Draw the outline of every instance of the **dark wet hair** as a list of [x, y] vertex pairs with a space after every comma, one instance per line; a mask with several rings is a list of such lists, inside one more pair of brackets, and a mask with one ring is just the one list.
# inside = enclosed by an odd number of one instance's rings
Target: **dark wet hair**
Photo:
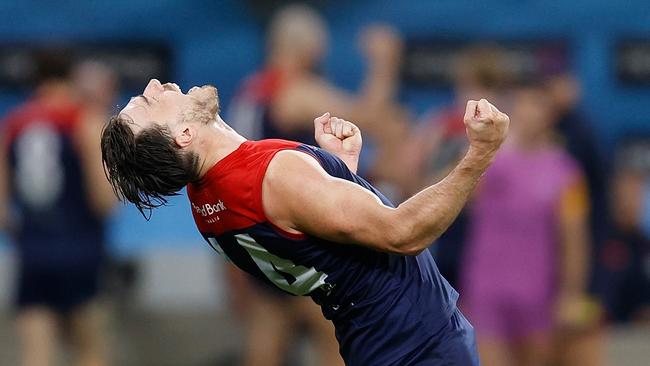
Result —
[[133, 122], [125, 115], [116, 115], [111, 118], [103, 130], [101, 139], [102, 159], [107, 177], [119, 199], [133, 203], [146, 219], [150, 218], [152, 209], [166, 204], [168, 196], [177, 195], [179, 191], [189, 183], [198, 180], [198, 156], [193, 153], [183, 152], [175, 143], [167, 127], [155, 124], [135, 134], [129, 125]]

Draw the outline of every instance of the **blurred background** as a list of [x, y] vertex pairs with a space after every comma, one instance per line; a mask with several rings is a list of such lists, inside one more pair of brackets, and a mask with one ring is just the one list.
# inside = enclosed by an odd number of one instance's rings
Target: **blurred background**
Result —
[[475, 326], [484, 365], [648, 365], [650, 360], [650, 119], [645, 109], [650, 102], [650, 3], [640, 0], [508, 1], [328, 1], [295, 2], [276, 0], [56, 2], [8, 0], [0, 3], [0, 365], [340, 365], [332, 330], [313, 305], [267, 288], [228, 266], [197, 234], [184, 193], [172, 199], [169, 206], [156, 210], [148, 223], [134, 208], [117, 203], [104, 179], [98, 145], [102, 124], [153, 78], [176, 82], [184, 91], [195, 85], [214, 84], [219, 90], [222, 117], [248, 138], [282, 137], [313, 143], [312, 119], [326, 111], [358, 123], [365, 140], [359, 171], [398, 203], [448, 173], [467, 148], [462, 117], [467, 99], [487, 98], [512, 118], [511, 134], [463, 214], [431, 249], [443, 274], [461, 292], [460, 307]]

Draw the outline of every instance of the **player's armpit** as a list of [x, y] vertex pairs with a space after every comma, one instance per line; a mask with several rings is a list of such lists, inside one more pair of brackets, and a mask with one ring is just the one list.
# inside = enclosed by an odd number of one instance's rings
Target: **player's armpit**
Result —
[[396, 209], [383, 205], [375, 195], [360, 186], [348, 181], [329, 176], [313, 158], [303, 153], [295, 151], [282, 151], [275, 156], [267, 169], [263, 184], [263, 208], [269, 220], [282, 229], [295, 233], [304, 233], [336, 242], [364, 245], [382, 251], [411, 255], [400, 244], [405, 236], [403, 228], [398, 219]]

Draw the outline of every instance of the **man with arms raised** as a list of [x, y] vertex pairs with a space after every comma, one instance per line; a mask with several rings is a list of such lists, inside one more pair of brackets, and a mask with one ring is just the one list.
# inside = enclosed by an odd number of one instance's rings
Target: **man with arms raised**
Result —
[[102, 154], [109, 178], [118, 195], [134, 204], [144, 213], [166, 202], [165, 198], [186, 186], [198, 229], [214, 249], [242, 269], [294, 295], [308, 295], [321, 306], [325, 317], [334, 323], [342, 357], [348, 365], [478, 365], [473, 329], [456, 307], [457, 293], [440, 274], [427, 248], [453, 221], [506, 136], [510, 119], [485, 100], [468, 102], [465, 118], [470, 147], [465, 157], [445, 179], [417, 194], [396, 208], [379, 192], [355, 173], [361, 145], [360, 131], [354, 124], [325, 114], [315, 119], [316, 139], [323, 149], [284, 140], [246, 141], [219, 117], [219, 104], [216, 89], [210, 86], [191, 89], [186, 95], [175, 85], [152, 80], [141, 95], [132, 99], [126, 107], [107, 124], [102, 136]]

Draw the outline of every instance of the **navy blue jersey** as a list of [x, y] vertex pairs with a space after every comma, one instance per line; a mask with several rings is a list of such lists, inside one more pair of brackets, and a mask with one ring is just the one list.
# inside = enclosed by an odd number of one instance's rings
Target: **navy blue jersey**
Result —
[[9, 164], [9, 176], [12, 202], [19, 215], [19, 222], [15, 238], [22, 266], [37, 270], [58, 269], [86, 267], [93, 268], [97, 266], [103, 254], [103, 227], [101, 221], [93, 212], [87, 198], [82, 169], [75, 137], [79, 121], [80, 109], [73, 104], [63, 104], [54, 106], [37, 98], [19, 107], [8, 115], [3, 126], [7, 140], [7, 149]]
[[374, 193], [384, 204], [392, 206], [388, 199], [362, 178], [352, 173], [340, 159], [316, 147], [282, 140], [246, 141], [235, 151], [217, 163], [199, 183], [188, 186], [188, 193], [197, 227], [206, 240], [214, 249], [243, 270], [291, 294], [311, 296], [322, 308], [324, 316], [334, 323], [342, 357], [348, 365], [414, 365], [424, 350], [429, 350], [438, 342], [456, 310], [457, 293], [440, 274], [429, 252], [425, 251], [417, 256], [404, 256], [380, 252], [366, 247], [332, 242], [312, 236], [288, 233], [277, 227], [266, 218], [262, 206], [261, 186], [268, 164], [278, 151], [290, 149], [302, 152], [316, 159], [328, 174], [355, 183]]

